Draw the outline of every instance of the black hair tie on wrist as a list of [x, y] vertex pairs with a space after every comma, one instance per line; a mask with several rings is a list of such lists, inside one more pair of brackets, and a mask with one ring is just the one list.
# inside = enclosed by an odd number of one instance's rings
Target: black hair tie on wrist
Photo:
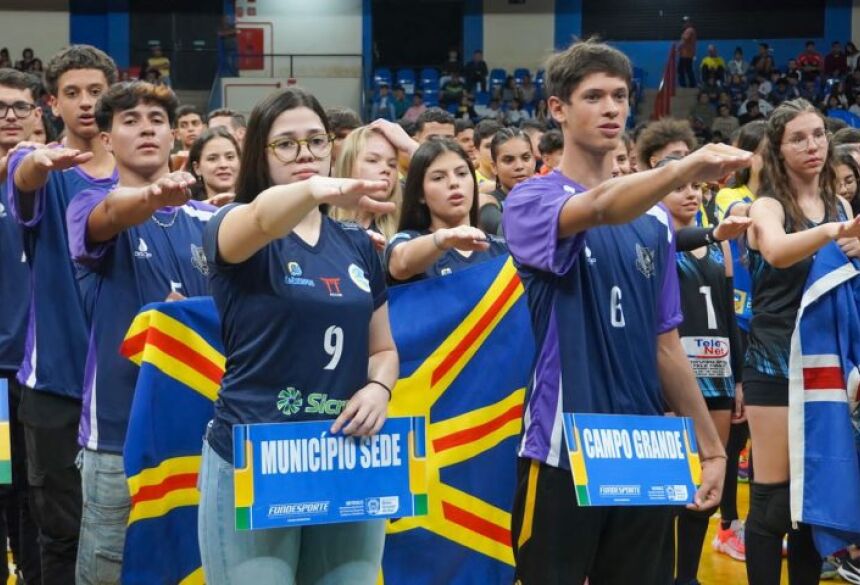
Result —
[[384, 389], [385, 389], [389, 396], [389, 402], [391, 401], [392, 397], [392, 391], [390, 387], [389, 387], [385, 384], [377, 380], [370, 379], [372, 380], [368, 380], [367, 384], [375, 384], [382, 387]]

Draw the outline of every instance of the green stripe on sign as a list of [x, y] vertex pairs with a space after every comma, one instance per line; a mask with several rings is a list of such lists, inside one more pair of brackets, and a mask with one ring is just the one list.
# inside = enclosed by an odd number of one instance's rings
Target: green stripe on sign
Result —
[[576, 485], [576, 492], [579, 506], [590, 506], [590, 499], [587, 485]]
[[428, 512], [428, 498], [427, 494], [415, 494], [413, 497], [413, 503], [414, 511], [415, 515], [426, 515]]
[[12, 472], [11, 461], [0, 461], [0, 484], [12, 484]]
[[235, 514], [236, 522], [236, 530], [248, 530], [251, 528], [250, 507], [243, 507], [239, 508], [236, 508]]

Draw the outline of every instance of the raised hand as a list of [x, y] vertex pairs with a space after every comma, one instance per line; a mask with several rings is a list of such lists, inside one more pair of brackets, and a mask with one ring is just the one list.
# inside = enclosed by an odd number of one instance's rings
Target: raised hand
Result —
[[191, 199], [191, 194], [190, 187], [196, 183], [195, 178], [189, 173], [182, 171], [166, 174], [145, 189], [145, 197], [153, 210], [168, 206], [181, 206]]
[[725, 144], [708, 144], [680, 160], [678, 163], [684, 183], [717, 181], [730, 174], [740, 169], [751, 165], [753, 153], [748, 152]]
[[92, 152], [86, 152], [75, 149], [62, 147], [64, 148], [38, 148], [28, 155], [36, 167], [44, 171], [63, 170], [88, 162], [94, 156]]
[[747, 217], [728, 216], [714, 228], [713, 235], [714, 239], [721, 241], [725, 241], [735, 239], [745, 233], [752, 223], [751, 219]]
[[405, 152], [410, 155], [417, 149], [418, 143], [406, 133], [406, 132], [399, 124], [382, 119], [378, 119], [368, 125], [371, 128], [380, 131], [387, 140], [399, 151]]
[[860, 215], [843, 222], [838, 222], [831, 224], [833, 227], [833, 232], [831, 236], [833, 239], [852, 238], [860, 237]]
[[449, 250], [453, 248], [464, 251], [483, 251], [489, 249], [489, 244], [486, 234], [481, 230], [477, 228], [469, 226], [459, 226], [455, 228], [440, 229], [433, 233], [434, 242], [438, 247], [444, 250]]
[[346, 209], [361, 209], [374, 214], [382, 214], [394, 212], [396, 208], [394, 203], [377, 200], [373, 197], [384, 197], [388, 189], [388, 182], [381, 180], [370, 180], [348, 179], [314, 176], [307, 180], [313, 196], [318, 202], [332, 205]]
[[234, 201], [236, 196], [235, 193], [221, 193], [205, 200], [205, 203], [212, 205], [216, 207], [221, 207], [230, 203]]

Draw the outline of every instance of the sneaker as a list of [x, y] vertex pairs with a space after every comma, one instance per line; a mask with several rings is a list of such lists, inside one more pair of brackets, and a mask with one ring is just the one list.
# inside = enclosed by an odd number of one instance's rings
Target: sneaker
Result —
[[835, 557], [829, 556], [823, 560], [822, 565], [820, 577], [821, 580], [825, 580], [834, 579], [837, 575], [837, 570], [839, 565], [836, 561]]
[[712, 542], [712, 546], [715, 551], [725, 554], [738, 561], [745, 561], [744, 525], [742, 521], [738, 520], [733, 520], [729, 528], [723, 529], [720, 525]]
[[860, 585], [860, 559], [845, 558], [837, 570], [837, 572], [840, 577], [849, 583]]

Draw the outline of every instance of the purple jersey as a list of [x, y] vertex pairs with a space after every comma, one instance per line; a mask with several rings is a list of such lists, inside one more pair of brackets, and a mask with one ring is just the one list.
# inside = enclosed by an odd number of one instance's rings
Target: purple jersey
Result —
[[558, 238], [559, 215], [567, 200], [587, 190], [557, 171], [545, 176], [533, 178], [515, 187], [507, 199], [503, 222], [509, 248], [517, 264], [526, 291], [537, 347], [535, 370], [529, 387], [519, 454], [558, 467], [568, 467], [562, 429], [562, 412], [660, 415], [664, 411], [657, 369], [656, 336], [675, 328], [682, 322], [673, 233], [668, 212], [658, 205], [628, 224], [596, 227], [567, 238]]
[[89, 335], [84, 377], [83, 402], [79, 432], [80, 446], [95, 450], [122, 453], [138, 371], [138, 367], [120, 354], [119, 348], [133, 319], [145, 304], [164, 301], [171, 290], [188, 297], [208, 295], [208, 267], [202, 245], [203, 229], [216, 208], [194, 200], [181, 207], [160, 209], [151, 219], [125, 230], [108, 242], [93, 244], [87, 238], [87, 221], [93, 211], [107, 196], [107, 190], [92, 190], [79, 193], [69, 205], [67, 212], [69, 250], [79, 269], [79, 279], [88, 317]]
[[77, 167], [61, 171], [50, 172], [47, 184], [34, 193], [34, 209], [32, 217], [25, 219], [22, 214], [21, 201], [22, 194], [14, 184], [14, 176], [22, 161], [33, 149], [21, 149], [10, 156], [7, 184], [10, 210], [23, 227], [25, 251], [30, 262], [31, 276], [31, 298], [23, 362], [18, 373], [18, 382], [34, 389], [70, 398], [81, 399], [87, 338], [87, 330], [82, 300], [76, 281], [75, 268], [69, 256], [65, 214], [67, 207], [74, 196], [89, 189], [110, 189], [117, 181], [116, 171], [111, 177], [100, 179], [93, 178]]

